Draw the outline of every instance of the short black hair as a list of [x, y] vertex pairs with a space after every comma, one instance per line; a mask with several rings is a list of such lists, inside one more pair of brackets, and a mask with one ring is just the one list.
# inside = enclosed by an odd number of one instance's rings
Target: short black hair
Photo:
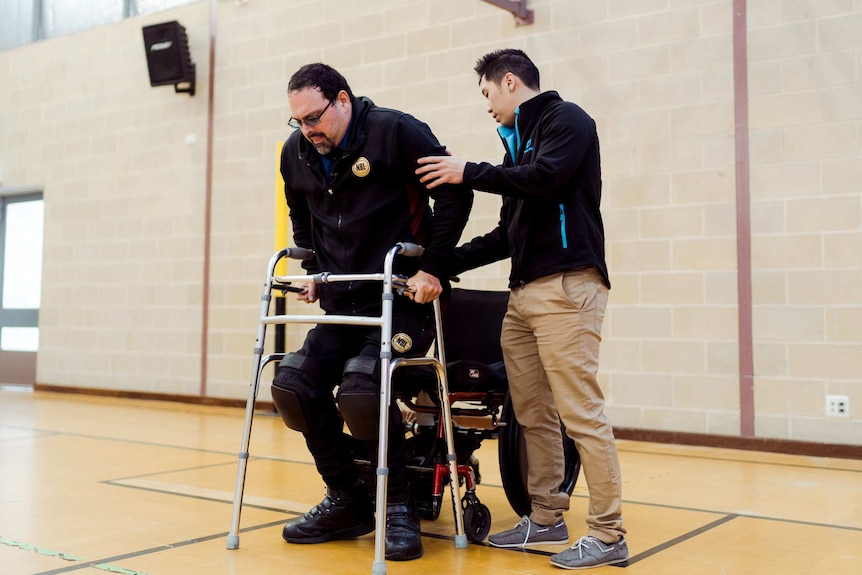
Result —
[[322, 63], [311, 63], [303, 66], [291, 76], [288, 86], [288, 93], [309, 88], [317, 88], [327, 100], [334, 100], [340, 91], [345, 91], [352, 100], [353, 96], [352, 90], [346, 80], [340, 73], [330, 66]]
[[539, 90], [539, 70], [526, 54], [522, 50], [514, 49], [501, 49], [487, 54], [478, 60], [474, 68], [479, 77], [480, 83], [483, 78], [496, 84], [501, 82], [506, 73], [510, 72], [522, 80], [527, 87], [534, 90]]

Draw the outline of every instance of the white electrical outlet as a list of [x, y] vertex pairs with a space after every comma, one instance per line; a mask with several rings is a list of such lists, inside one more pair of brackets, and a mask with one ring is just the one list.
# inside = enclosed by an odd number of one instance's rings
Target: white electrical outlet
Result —
[[826, 415], [830, 417], [849, 417], [849, 400], [847, 396], [833, 395], [826, 395]]

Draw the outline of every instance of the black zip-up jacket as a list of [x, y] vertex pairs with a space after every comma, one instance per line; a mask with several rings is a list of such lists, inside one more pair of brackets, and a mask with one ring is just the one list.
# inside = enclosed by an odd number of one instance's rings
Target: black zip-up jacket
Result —
[[600, 212], [601, 184], [599, 141], [594, 120], [576, 104], [563, 101], [556, 91], [542, 93], [523, 103], [516, 112], [515, 126], [511, 129], [498, 128], [506, 151], [503, 166], [468, 162], [464, 171], [464, 183], [475, 189], [503, 195], [498, 228], [457, 248], [452, 273], [457, 273], [511, 257], [510, 289], [545, 276], [581, 266], [595, 265], [610, 288], [605, 257], [603, 224]]
[[[447, 154], [427, 125], [406, 113], [376, 106], [369, 98], [354, 97], [352, 119], [345, 140], [327, 156], [335, 162], [327, 175], [320, 155], [298, 129], [287, 139], [282, 149], [281, 168], [295, 245], [315, 250], [316, 257], [302, 265], [311, 274], [321, 272], [353, 274], [382, 272], [385, 255], [396, 243], [404, 241], [422, 244], [426, 250], [420, 259], [398, 256], [395, 271], [410, 276], [420, 269], [436, 277], [447, 287], [449, 259], [466, 223], [472, 203], [473, 191], [465, 186], [441, 186], [430, 194], [415, 174], [418, 157]], [[379, 308], [383, 288], [378, 282], [338, 282], [317, 285], [321, 306], [328, 313], [364, 314]], [[429, 203], [429, 196], [435, 199], [433, 214]]]

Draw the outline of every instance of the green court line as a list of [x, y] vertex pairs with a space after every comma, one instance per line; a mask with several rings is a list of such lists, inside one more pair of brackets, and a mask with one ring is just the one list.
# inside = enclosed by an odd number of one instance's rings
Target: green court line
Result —
[[53, 556], [68, 561], [80, 561], [82, 558], [67, 553], [59, 552], [47, 549], [30, 544], [17, 541], [0, 536], [0, 544], [6, 545], [12, 547], [16, 547], [25, 551], [32, 551], [44, 556]]
[[93, 566], [94, 568], [113, 573], [116, 573], [124, 575], [147, 575], [146, 573], [130, 570], [106, 564], [98, 564]]
[[[198, 538], [184, 540], [179, 542], [136, 551], [120, 555], [94, 560], [47, 571], [36, 573], [31, 575], [57, 575], [69, 573], [90, 567], [97, 567], [104, 570], [104, 567], [110, 567], [110, 562], [116, 562], [160, 552], [167, 551], [216, 539], [227, 537], [227, 531]], [[244, 533], [283, 524], [284, 520], [280, 520], [244, 528], [239, 531]], [[143, 573], [133, 571], [121, 571], [126, 574], [147, 575]]]
[[[0, 544], [18, 548], [25, 551], [32, 551], [44, 556], [56, 557], [68, 561], [82, 561], [81, 557], [75, 556], [67, 553], [59, 552], [47, 549], [30, 544], [17, 541], [0, 536]], [[126, 569], [108, 564], [96, 564], [91, 566], [97, 569], [113, 573], [124, 575], [148, 575], [145, 573]]]

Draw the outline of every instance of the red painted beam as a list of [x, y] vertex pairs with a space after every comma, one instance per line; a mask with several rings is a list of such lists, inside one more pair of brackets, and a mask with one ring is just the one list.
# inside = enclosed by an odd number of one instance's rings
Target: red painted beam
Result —
[[751, 437], [755, 436], [755, 424], [753, 362], [751, 251], [750, 192], [750, 161], [749, 138], [747, 44], [747, 9], [746, 0], [733, 0], [733, 45], [736, 181], [737, 235], [737, 261], [738, 317], [740, 432], [742, 436]]

